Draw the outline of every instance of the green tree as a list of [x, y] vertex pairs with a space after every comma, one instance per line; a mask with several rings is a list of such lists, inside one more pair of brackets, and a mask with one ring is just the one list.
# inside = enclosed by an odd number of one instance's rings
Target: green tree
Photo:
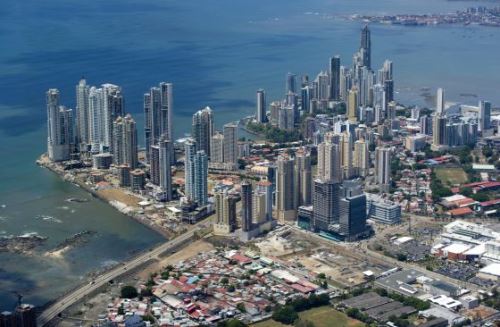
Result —
[[244, 313], [246, 312], [246, 308], [244, 303], [242, 302], [241, 302], [237, 304], [236, 307], [240, 312]]
[[284, 305], [286, 306], [280, 306], [276, 307], [273, 313], [272, 318], [274, 320], [280, 322], [284, 324], [292, 324], [298, 319], [298, 315], [297, 313], [292, 306], [288, 305]]
[[136, 298], [138, 295], [137, 289], [135, 287], [128, 285], [121, 288], [121, 298], [125, 298], [129, 299]]

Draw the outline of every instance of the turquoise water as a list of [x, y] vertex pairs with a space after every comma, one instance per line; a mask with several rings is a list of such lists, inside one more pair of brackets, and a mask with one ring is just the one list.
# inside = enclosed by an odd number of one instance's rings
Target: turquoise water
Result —
[[[259, 87], [267, 90], [269, 100], [282, 97], [286, 72], [315, 74], [326, 67], [329, 55], [340, 54], [344, 64], [350, 64], [352, 54], [358, 46], [360, 23], [331, 16], [361, 14], [448, 12], [474, 5], [490, 5], [490, 2], [429, 0], [293, 0], [193, 0], [189, 1], [135, 0], [80, 1], [74, 0], [3, 0], [0, 9], [0, 125], [0, 203], [7, 206], [0, 209], [0, 230], [8, 234], [34, 232], [50, 237], [46, 249], [81, 230], [95, 230], [99, 233], [86, 245], [71, 251], [61, 260], [15, 255], [0, 254], [0, 308], [10, 308], [15, 303], [11, 291], [19, 290], [29, 302], [41, 304], [73, 286], [90, 271], [124, 258], [159, 241], [158, 236], [96, 200], [83, 204], [68, 203], [63, 200], [70, 196], [85, 197], [85, 193], [33, 164], [36, 157], [45, 150], [45, 91], [53, 86], [61, 89], [63, 103], [74, 107], [74, 86], [83, 74], [91, 84], [110, 82], [123, 86], [127, 108], [142, 123], [142, 94], [151, 86], [165, 80], [175, 83], [175, 135], [181, 136], [190, 129], [190, 118], [193, 112], [207, 105], [214, 109], [218, 125], [253, 112], [255, 92]], [[470, 26], [406, 27], [373, 25], [372, 29], [373, 63], [378, 66], [387, 58], [394, 61], [397, 97], [402, 102], [426, 105], [418, 90], [423, 87], [444, 87], [450, 99], [475, 103], [477, 99], [460, 97], [460, 93], [474, 93], [498, 105], [500, 100], [497, 56], [500, 49], [500, 29]], [[53, 220], [40, 220], [39, 215], [52, 216]]]

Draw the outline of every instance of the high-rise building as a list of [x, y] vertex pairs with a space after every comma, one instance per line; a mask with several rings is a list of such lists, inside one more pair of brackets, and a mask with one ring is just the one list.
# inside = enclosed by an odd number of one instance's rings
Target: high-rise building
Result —
[[483, 132], [484, 134], [484, 131], [490, 129], [491, 121], [491, 103], [487, 101], [480, 101], [479, 104], [479, 131]]
[[218, 132], [217, 132], [213, 135], [211, 143], [211, 152], [210, 161], [213, 163], [223, 163], [224, 161], [224, 155], [223, 157], [224, 149], [224, 135]]
[[265, 91], [261, 89], [259, 89], [256, 95], [257, 99], [256, 108], [256, 121], [259, 123], [265, 123], [267, 122], [266, 109], [266, 102]]
[[342, 178], [341, 157], [340, 145], [326, 141], [318, 145], [318, 153], [317, 176], [321, 181], [328, 181], [332, 182], [337, 183], [341, 182]]
[[[172, 127], [173, 107], [173, 84], [171, 83], [161, 82], [158, 87], [152, 87], [149, 92], [144, 95], [144, 102], [143, 100], [145, 119], [145, 133], [146, 149], [148, 153], [150, 146], [157, 144], [162, 136], [166, 136], [171, 142], [173, 135]], [[171, 156], [172, 163], [175, 163], [175, 157], [173, 153]], [[145, 156], [149, 159], [149, 153]]]
[[313, 198], [313, 210], [312, 229], [319, 231], [327, 231], [330, 225], [338, 222], [339, 216], [338, 206], [339, 196], [339, 183], [317, 179], [314, 181]]
[[223, 126], [223, 134], [224, 138], [223, 157], [224, 163], [229, 163], [236, 164], [237, 160], [237, 132], [238, 126], [233, 123], [228, 123]]
[[164, 135], [160, 140], [158, 144], [159, 150], [159, 184], [160, 188], [165, 195], [163, 198], [167, 202], [172, 200], [172, 187], [171, 164], [172, 161], [171, 156], [173, 152], [172, 147], [172, 142]]
[[206, 153], [209, 158], [211, 157], [211, 141], [214, 134], [214, 121], [213, 112], [209, 106], [203, 109], [198, 111], [193, 115], [192, 122], [192, 136], [196, 142], [197, 148], [198, 150], [202, 150]]
[[444, 89], [440, 88], [437, 89], [436, 104], [436, 113], [439, 114], [444, 114], [445, 106], [445, 94]]
[[79, 83], [76, 87], [76, 103], [77, 125], [77, 141], [80, 146], [80, 150], [85, 151], [87, 146], [90, 141], [90, 128], [89, 124], [90, 120], [89, 113], [89, 87], [86, 83], [86, 79], [82, 78]]
[[321, 71], [318, 75], [315, 82], [316, 82], [317, 86], [317, 99], [320, 100], [326, 101], [329, 99], [330, 95], [329, 84], [330, 84], [329, 75], [325, 72]]
[[391, 149], [387, 148], [377, 147], [375, 151], [375, 175], [377, 183], [379, 184], [383, 191], [389, 191], [390, 187], [391, 179]]
[[249, 232], [252, 228], [253, 214], [253, 203], [252, 184], [245, 180], [241, 185], [241, 200], [242, 206], [241, 213], [242, 211], [241, 218], [241, 224], [243, 232]]
[[331, 58], [330, 59], [329, 71], [330, 83], [330, 99], [335, 101], [339, 101], [340, 99], [340, 56], [337, 55]]
[[296, 93], [297, 89], [296, 86], [296, 75], [289, 72], [286, 77], [286, 85], [285, 94], [287, 94], [289, 92]]
[[341, 156], [342, 160], [341, 163], [343, 171], [343, 179], [350, 179], [354, 175], [353, 168], [353, 139], [351, 133], [346, 131], [342, 134], [341, 145]]
[[394, 84], [393, 80], [386, 80], [384, 83], [384, 90], [386, 97], [386, 102], [388, 103], [392, 101], [394, 101]]
[[368, 67], [366, 68], [371, 69], [371, 34], [367, 24], [361, 31], [360, 50], [363, 66]]
[[[259, 203], [258, 207], [260, 208], [259, 213], [261, 212], [263, 206], [264, 213], [264, 218], [268, 221], [272, 219], [273, 196], [273, 188], [272, 183], [268, 180], [262, 180], [257, 183], [257, 187], [255, 192], [259, 197]], [[265, 204], [261, 203], [263, 201], [261, 197], [263, 195], [264, 197]], [[261, 217], [261, 213], [257, 216]]]
[[216, 214], [216, 221], [214, 225], [214, 234], [226, 235], [234, 231], [236, 224], [236, 198], [230, 195], [226, 192], [219, 191], [215, 193], [214, 201]]
[[277, 219], [281, 222], [290, 221], [294, 221], [296, 218], [295, 195], [296, 189], [294, 185], [294, 160], [288, 157], [280, 156], [277, 161], [276, 193], [276, 203]]
[[184, 158], [185, 166], [184, 170], [185, 174], [185, 194], [188, 199], [193, 201], [194, 197], [194, 173], [195, 175], [194, 159], [196, 152], [196, 142], [192, 139], [187, 139], [184, 145], [185, 151], [185, 160]]
[[160, 147], [157, 143], [156, 145], [152, 145], [150, 148], [150, 180], [152, 184], [159, 186], [160, 184]]
[[355, 172], [354, 174], [360, 176], [364, 177], [368, 175], [369, 165], [369, 154], [368, 145], [363, 138], [354, 142], [354, 147], [353, 164]]
[[294, 185], [296, 190], [295, 194], [296, 198], [296, 202], [295, 207], [306, 205], [310, 205], [312, 201], [312, 183], [311, 160], [310, 153], [309, 153], [302, 149], [301, 149], [296, 152], [295, 165], [295, 171], [294, 175], [295, 179]]
[[118, 117], [113, 124], [113, 132], [112, 147], [113, 161], [115, 165], [127, 164], [132, 170], [136, 168], [138, 164], [137, 145], [137, 134], [136, 123], [129, 113], [124, 117]]
[[112, 151], [113, 127], [113, 123], [117, 118], [125, 115], [124, 102], [122, 91], [120, 87], [116, 85], [107, 83], [101, 86], [102, 90], [102, 97], [103, 95], [102, 104], [103, 106], [101, 119], [103, 120], [103, 141], [101, 145], [103, 149], [107, 149]]
[[200, 206], [205, 206], [208, 202], [208, 158], [204, 151], [197, 151], [194, 158], [194, 195], [193, 200]]
[[422, 116], [424, 117], [420, 117], [420, 133], [426, 135], [432, 135], [433, 133], [432, 122], [432, 118], [429, 116]]
[[8, 311], [2, 311], [4, 312], [0, 312], [0, 327], [16, 327], [16, 322], [15, 317], [13, 313]]
[[347, 241], [355, 240], [356, 239], [367, 230], [366, 221], [367, 215], [366, 196], [360, 189], [352, 190], [350, 184], [343, 185], [341, 192], [343, 196], [340, 200], [339, 205], [339, 232], [344, 235]]
[[206, 198], [203, 193], [207, 194], [206, 187], [208, 175], [208, 162], [204, 168], [204, 164], [203, 159], [206, 159], [206, 154], [202, 151], [197, 151], [196, 142], [192, 139], [188, 139], [185, 143], [185, 194], [188, 200], [196, 203], [200, 206], [206, 204]]
[[433, 133], [432, 132], [433, 138], [433, 145], [434, 147], [438, 147], [445, 144], [446, 142], [446, 130], [447, 118], [443, 116], [440, 114], [436, 113], [433, 119], [432, 127]]
[[206, 205], [208, 200], [208, 158], [204, 151], [196, 151], [196, 142], [191, 139], [185, 142], [185, 194], [188, 199], [189, 200], [196, 203], [200, 206]]
[[15, 326], [18, 327], [36, 327], [37, 325], [35, 308], [33, 305], [29, 304], [21, 304], [17, 306], [15, 313], [15, 322], [16, 320]]
[[47, 127], [48, 131], [47, 144], [48, 155], [50, 160], [55, 162], [69, 160], [72, 147], [74, 143], [73, 126], [73, 117], [72, 110], [60, 105], [59, 102], [59, 91], [56, 89], [49, 89], [46, 95], [47, 103]]
[[348, 102], [347, 115], [349, 121], [352, 122], [357, 122], [358, 113], [358, 92], [357, 88], [353, 87], [349, 92]]

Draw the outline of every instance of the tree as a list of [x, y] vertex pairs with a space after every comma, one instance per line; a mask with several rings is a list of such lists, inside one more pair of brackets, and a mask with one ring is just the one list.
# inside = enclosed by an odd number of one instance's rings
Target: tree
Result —
[[280, 322], [284, 324], [291, 324], [295, 322], [298, 318], [298, 316], [297, 312], [293, 309], [293, 307], [289, 305], [284, 305], [286, 306], [278, 306], [273, 313], [272, 318], [274, 320]]
[[479, 192], [481, 193], [472, 194], [471, 197], [473, 199], [476, 201], [480, 202], [484, 202], [489, 200], [489, 198], [487, 194], [483, 193]]
[[237, 304], [236, 307], [240, 312], [244, 313], [246, 312], [246, 308], [244, 303], [242, 302], [241, 302]]
[[137, 289], [135, 287], [128, 285], [121, 288], [121, 297], [129, 299], [136, 298], [138, 295]]

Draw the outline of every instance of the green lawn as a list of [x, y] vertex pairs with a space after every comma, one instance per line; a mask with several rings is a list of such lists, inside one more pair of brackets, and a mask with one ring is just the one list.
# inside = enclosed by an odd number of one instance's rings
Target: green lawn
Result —
[[439, 167], [434, 170], [437, 178], [439, 178], [444, 186], [456, 184], [464, 184], [468, 182], [468, 178], [467, 175], [463, 169], [459, 167], [450, 168], [448, 167]]
[[[299, 313], [300, 319], [307, 320], [313, 323], [315, 327], [360, 327], [365, 326], [363, 323], [348, 317], [343, 313], [335, 310], [329, 306], [322, 306], [324, 307], [315, 308]], [[280, 327], [289, 326], [273, 321], [275, 320], [268, 320], [252, 325], [252, 327]]]

